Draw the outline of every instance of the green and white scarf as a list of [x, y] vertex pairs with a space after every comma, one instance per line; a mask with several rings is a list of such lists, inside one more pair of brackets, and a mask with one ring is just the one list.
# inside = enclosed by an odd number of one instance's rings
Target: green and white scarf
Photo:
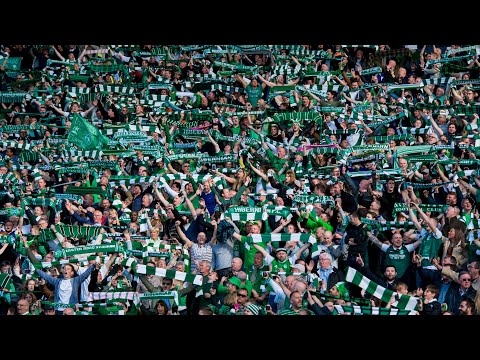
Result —
[[304, 204], [311, 203], [330, 204], [334, 205], [335, 202], [332, 196], [325, 196], [305, 195], [297, 195], [291, 200], [295, 203], [306, 203]]
[[59, 250], [55, 252], [55, 258], [59, 258], [63, 257], [64, 258], [69, 256], [90, 253], [104, 252], [111, 253], [123, 251], [123, 247], [122, 247], [117, 243], [113, 244], [106, 244], [98, 245], [84, 246], [80, 246], [73, 248], [66, 248]]
[[137, 264], [135, 271], [138, 274], [157, 275], [155, 276], [165, 277], [170, 279], [174, 279], [186, 282], [192, 283], [192, 284], [201, 286], [203, 283], [203, 276], [201, 275], [190, 274], [185, 272], [181, 272], [173, 270], [169, 270], [162, 268], [148, 266], [141, 264]]
[[352, 315], [415, 315], [418, 313], [414, 310], [400, 310], [396, 308], [386, 308], [366, 306], [352, 305], [334, 305], [335, 310], [334, 314], [352, 313]]
[[382, 301], [388, 303], [393, 295], [396, 294], [398, 296], [398, 300], [391, 305], [402, 310], [418, 310], [418, 303], [420, 299], [416, 297], [396, 293], [381, 286], [372, 281], [368, 278], [356, 270], [348, 266], [348, 268], [345, 281], [352, 283], [358, 286], [365, 291], [373, 296], [377, 297]]
[[253, 207], [233, 206], [228, 209], [225, 213], [225, 217], [229, 217], [234, 221], [241, 221], [262, 220], [267, 220], [268, 215], [263, 208], [257, 207]]

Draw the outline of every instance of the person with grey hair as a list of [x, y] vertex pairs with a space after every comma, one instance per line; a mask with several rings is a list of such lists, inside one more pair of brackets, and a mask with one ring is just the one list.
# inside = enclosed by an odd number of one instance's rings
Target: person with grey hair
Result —
[[318, 260], [318, 268], [317, 272], [319, 279], [320, 291], [323, 293], [329, 291], [337, 282], [344, 281], [345, 275], [343, 271], [337, 268], [333, 267], [332, 262], [332, 256], [328, 253], [321, 253]]

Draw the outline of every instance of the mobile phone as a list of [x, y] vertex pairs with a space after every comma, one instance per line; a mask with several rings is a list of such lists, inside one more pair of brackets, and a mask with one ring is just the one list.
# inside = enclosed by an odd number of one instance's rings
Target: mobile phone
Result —
[[270, 305], [265, 305], [265, 309], [268, 311], [270, 311], [272, 309]]
[[216, 164], [212, 164], [211, 168], [214, 172], [216, 169]]

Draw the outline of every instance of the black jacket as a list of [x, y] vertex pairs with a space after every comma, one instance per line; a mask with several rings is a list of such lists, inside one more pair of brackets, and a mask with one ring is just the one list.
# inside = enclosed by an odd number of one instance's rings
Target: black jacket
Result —
[[452, 282], [445, 296], [444, 302], [448, 305], [448, 310], [453, 312], [455, 315], [459, 315], [459, 307], [460, 303], [463, 299], [467, 297], [474, 301], [477, 292], [471, 286], [464, 295], [460, 296], [459, 289], [460, 285], [456, 282]]

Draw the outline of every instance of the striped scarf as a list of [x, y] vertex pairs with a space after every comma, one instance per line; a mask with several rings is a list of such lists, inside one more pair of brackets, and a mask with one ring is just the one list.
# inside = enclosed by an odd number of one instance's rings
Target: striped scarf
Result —
[[108, 193], [101, 187], [88, 187], [74, 186], [68, 185], [66, 191], [63, 192], [66, 194], [75, 194], [79, 195], [92, 194], [97, 194], [103, 196], [104, 196]]
[[201, 275], [190, 274], [185, 272], [181, 272], [173, 270], [169, 270], [162, 268], [148, 266], [141, 264], [137, 264], [135, 271], [137, 274], [141, 274], [154, 275], [182, 281], [192, 283], [192, 284], [201, 286], [203, 283], [203, 276]]
[[0, 143], [3, 147], [10, 147], [23, 150], [30, 150], [31, 146], [31, 144], [27, 143], [20, 143], [16, 141], [5, 140], [1, 140]]
[[176, 291], [166, 291], [164, 292], [143, 293], [139, 295], [139, 300], [144, 301], [142, 300], [163, 299], [173, 300], [174, 304], [178, 305], [178, 292]]
[[25, 97], [27, 93], [19, 92], [0, 92], [0, 102], [5, 103], [21, 103]]
[[295, 233], [289, 234], [282, 233], [280, 234], [255, 234], [247, 237], [247, 243], [262, 243], [275, 242], [286, 241], [284, 242], [291, 241], [297, 241], [305, 243], [309, 242], [312, 243], [316, 243], [316, 240], [314, 236], [310, 234], [299, 233]]
[[109, 301], [117, 299], [132, 300], [136, 306], [139, 302], [138, 292], [112, 291], [110, 292], [90, 292], [87, 301], [102, 301], [106, 300]]
[[229, 217], [234, 221], [244, 221], [261, 220], [265, 220], [268, 218], [268, 214], [262, 208], [258, 207], [248, 207], [234, 206], [229, 208], [225, 213], [225, 217]]
[[388, 303], [393, 295], [397, 296], [397, 301], [391, 305], [402, 310], [418, 310], [418, 302], [420, 298], [396, 293], [381, 286], [372, 281], [368, 278], [356, 270], [348, 266], [348, 268], [345, 281], [353, 284], [358, 286], [364, 290], [368, 293], [384, 302]]
[[102, 227], [98, 226], [92, 226], [70, 225], [55, 225], [56, 230], [61, 234], [66, 237], [79, 238], [83, 237], [89, 239], [93, 238], [100, 234]]
[[135, 89], [128, 86], [116, 86], [101, 84], [99, 84], [94, 87], [95, 92], [105, 92], [109, 94], [111, 93], [132, 94], [135, 92]]
[[205, 156], [200, 159], [199, 158], [198, 165], [216, 163], [232, 162], [236, 162], [239, 160], [238, 159], [237, 155], [233, 154], [229, 155], [217, 156]]
[[65, 158], [72, 157], [85, 157], [90, 158], [101, 159], [103, 152], [99, 150], [81, 150], [67, 149], [69, 150], [63, 150], [61, 155]]
[[311, 203], [330, 204], [334, 205], [335, 202], [332, 196], [325, 196], [305, 195], [297, 195], [291, 200], [295, 203], [306, 203], [304, 204]]
[[89, 261], [94, 260], [98, 261], [99, 263], [100, 259], [108, 260], [106, 256], [102, 256], [92, 255], [94, 256], [90, 256], [78, 258], [74, 258], [57, 260], [49, 262], [46, 261], [35, 264], [33, 264], [35, 268], [43, 269], [45, 268], [49, 268], [57, 266], [61, 266], [67, 264], [79, 264], [86, 265]]
[[407, 186], [411, 186], [415, 189], [429, 189], [434, 187], [447, 185], [453, 183], [453, 181], [447, 181], [449, 182], [431, 183], [417, 183], [405, 182], [404, 185]]
[[369, 138], [374, 140], [377, 143], [388, 143], [393, 140], [394, 141], [408, 141], [413, 142], [415, 141], [414, 137], [410, 134], [407, 134], [403, 135], [383, 136], [369, 136]]
[[353, 315], [415, 315], [418, 313], [414, 310], [401, 310], [394, 308], [386, 308], [366, 306], [352, 305], [334, 305], [335, 310], [333, 314], [336, 315], [346, 313], [350, 313]]
[[123, 251], [123, 248], [117, 243], [113, 244], [106, 244], [98, 245], [84, 246], [80, 246], [73, 248], [66, 248], [59, 250], [55, 251], [55, 258], [65, 258], [69, 256], [90, 253], [105, 252], [110, 253]]
[[109, 179], [109, 184], [111, 187], [116, 186], [126, 185], [130, 185], [149, 182], [147, 183], [152, 183], [158, 178], [155, 176], [116, 176], [112, 175]]
[[172, 154], [165, 157], [165, 160], [169, 162], [180, 160], [186, 160], [199, 159], [203, 157], [203, 153], [181, 153], [177, 154]]
[[[425, 212], [437, 212], [444, 213], [450, 205], [443, 205], [423, 204], [419, 204], [420, 209]], [[402, 212], [408, 213], [408, 208], [406, 204], [404, 203], [395, 203], [393, 213]]]

